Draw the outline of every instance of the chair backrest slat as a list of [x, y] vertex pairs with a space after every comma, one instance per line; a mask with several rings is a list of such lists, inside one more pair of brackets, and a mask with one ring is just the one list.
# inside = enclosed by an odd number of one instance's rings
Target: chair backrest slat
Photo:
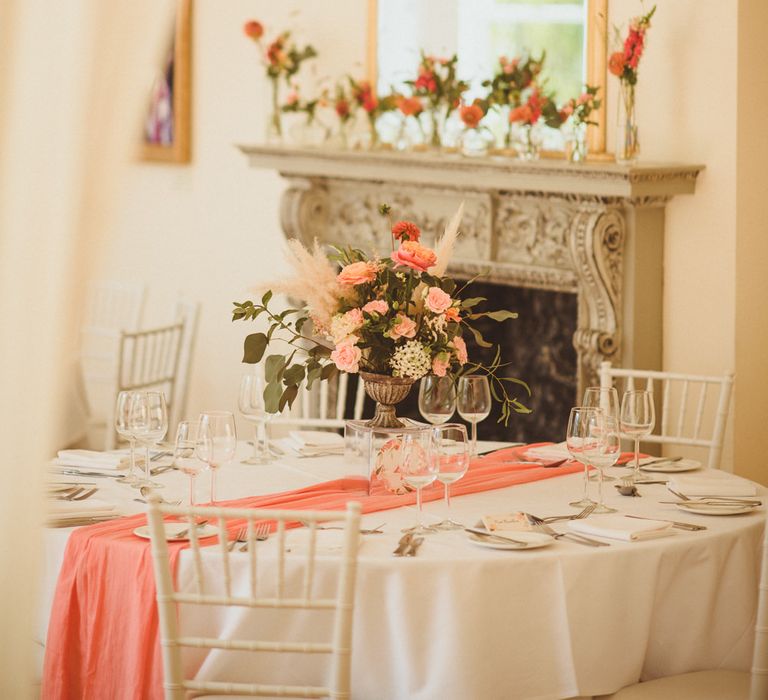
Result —
[[669, 415], [670, 409], [669, 405], [670, 401], [670, 381], [666, 379], [662, 381], [663, 389], [661, 419], [661, 434], [664, 435], [668, 434], [669, 428]]
[[688, 398], [689, 382], [685, 379], [682, 384], [682, 389], [679, 407], [678, 420], [677, 427], [675, 435], [681, 438], [684, 434], [684, 429], [687, 406]]

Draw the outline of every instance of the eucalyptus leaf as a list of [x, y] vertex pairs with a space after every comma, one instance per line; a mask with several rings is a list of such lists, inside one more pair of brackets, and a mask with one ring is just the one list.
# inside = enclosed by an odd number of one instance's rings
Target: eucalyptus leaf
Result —
[[262, 297], [262, 304], [263, 306], [267, 306], [273, 295], [272, 291], [271, 290], [267, 290]]
[[268, 383], [276, 382], [280, 382], [286, 363], [286, 358], [281, 355], [271, 355], [266, 358], [265, 365], [265, 378]]
[[466, 324], [466, 326], [472, 334], [477, 345], [481, 347], [488, 348], [493, 347], [492, 343], [490, 343], [484, 339], [481, 333], [476, 329], [470, 325]]
[[282, 384], [278, 382], [272, 382], [267, 384], [264, 392], [265, 410], [269, 413], [275, 414], [280, 412], [280, 402], [283, 392]]
[[258, 363], [262, 358], [268, 344], [267, 336], [263, 333], [258, 332], [247, 336], [244, 342], [244, 350], [243, 363], [252, 364]]
[[287, 406], [291, 407], [298, 394], [299, 389], [298, 385], [293, 384], [287, 387], [283, 392], [280, 398], [279, 405], [280, 412]]
[[301, 364], [293, 364], [284, 371], [283, 376], [283, 382], [286, 386], [297, 385], [305, 378], [305, 367]]

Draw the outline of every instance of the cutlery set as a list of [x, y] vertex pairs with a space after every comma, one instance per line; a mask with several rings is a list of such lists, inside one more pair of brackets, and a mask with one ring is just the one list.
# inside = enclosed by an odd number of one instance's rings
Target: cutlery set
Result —
[[393, 555], [398, 557], [407, 556], [413, 557], [417, 554], [418, 550], [424, 541], [424, 537], [419, 536], [415, 536], [411, 533], [406, 533], [400, 540], [397, 547], [393, 552]]

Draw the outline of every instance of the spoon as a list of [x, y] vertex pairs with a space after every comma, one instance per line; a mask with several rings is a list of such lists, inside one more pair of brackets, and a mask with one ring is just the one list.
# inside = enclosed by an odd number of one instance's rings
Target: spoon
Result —
[[[140, 492], [144, 499], [137, 498], [133, 500], [135, 501], [147, 504], [147, 498], [154, 493], [155, 493], [151, 487], [145, 486], [140, 487]], [[172, 505], [179, 505], [181, 502], [181, 500], [173, 501], [168, 501], [164, 499], [161, 495], [155, 494], [160, 500], [161, 504]]]

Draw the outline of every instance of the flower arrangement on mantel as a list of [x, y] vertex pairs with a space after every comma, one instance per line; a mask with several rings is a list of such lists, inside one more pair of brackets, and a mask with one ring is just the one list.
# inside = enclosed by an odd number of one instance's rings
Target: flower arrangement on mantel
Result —
[[[248, 301], [234, 304], [233, 320], [254, 320], [263, 315], [268, 319], [268, 329], [245, 337], [243, 363], [265, 363], [265, 408], [275, 414], [292, 405], [304, 381], [309, 389], [317, 381], [327, 380], [340, 372], [360, 373], [366, 383], [381, 376], [397, 378], [409, 385], [428, 374], [457, 377], [470, 373], [487, 374], [493, 397], [501, 406], [500, 422], [507, 423], [512, 414], [531, 412], [515, 395], [518, 391], [530, 395], [529, 387], [520, 379], [500, 375], [503, 367], [498, 346], [493, 360], [487, 367], [469, 360], [465, 337], [471, 335], [480, 347], [492, 348], [472, 322], [485, 317], [501, 323], [518, 315], [508, 310], [482, 311], [476, 309], [487, 300], [481, 297], [464, 298], [460, 296], [469, 283], [460, 286], [445, 274], [457, 236], [463, 204], [450, 222], [434, 250], [422, 245], [420, 228], [411, 221], [390, 222], [390, 208], [383, 204], [379, 210], [387, 219], [391, 230], [392, 252], [386, 257], [371, 256], [355, 247], [336, 248], [327, 256], [316, 239], [311, 250], [295, 239], [288, 242], [288, 259], [294, 274], [269, 286], [258, 304]], [[301, 301], [304, 306], [277, 311], [269, 307], [274, 291]], [[265, 354], [276, 342], [287, 346], [287, 353]]]

